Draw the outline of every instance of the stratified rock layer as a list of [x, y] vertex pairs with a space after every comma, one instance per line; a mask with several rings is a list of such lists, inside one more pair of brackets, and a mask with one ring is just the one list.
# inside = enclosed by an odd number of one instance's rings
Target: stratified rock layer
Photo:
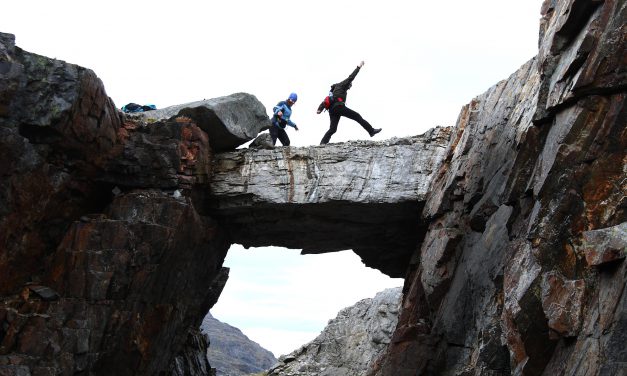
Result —
[[382, 291], [373, 298], [365, 299], [339, 312], [336, 318], [331, 320], [318, 337], [290, 354], [280, 357], [279, 363], [267, 372], [268, 376], [353, 376], [365, 374], [389, 343], [397, 322], [401, 299], [401, 287]]
[[[28, 283], [16, 296], [4, 296], [0, 317], [4, 325], [0, 353], [0, 369], [21, 369], [54, 374], [87, 371], [100, 375], [157, 374], [168, 367], [187, 339], [187, 331], [216, 301], [226, 281], [226, 271], [220, 268], [228, 246], [217, 231], [215, 223], [196, 214], [188, 200], [172, 198], [157, 192], [138, 192], [121, 196], [115, 199], [103, 215], [85, 217], [72, 224], [56, 251], [47, 259], [49, 274], [39, 281]], [[32, 284], [41, 285], [57, 293], [44, 295], [32, 288]], [[187, 286], [206, 286], [211, 288], [201, 294]]]
[[169, 371], [173, 374], [203, 374], [210, 369], [203, 352], [200, 358], [189, 349], [189, 344], [198, 343], [196, 333], [202, 317], [218, 298], [228, 274], [222, 263], [230, 244], [218, 224], [209, 217], [198, 215], [190, 198], [180, 195], [192, 186], [206, 184], [210, 173], [209, 162], [212, 153], [206, 134], [188, 118], [182, 117], [146, 126], [130, 121], [118, 112], [94, 73], [84, 68], [29, 53], [15, 47], [13, 35], [0, 34], [0, 241], [0, 375], [49, 375], [82, 373], [96, 375], [153, 375]]
[[450, 141], [447, 158], [432, 186], [422, 217], [431, 219], [425, 240], [414, 255], [405, 281], [403, 309], [395, 335], [385, 357], [374, 368], [370, 375], [615, 375], [627, 373], [627, 313], [625, 249], [627, 241], [624, 235], [627, 151], [626, 109], [627, 67], [625, 61], [627, 5], [620, 1], [544, 1], [539, 55], [506, 80], [475, 99], [463, 109]]
[[209, 200], [202, 208], [225, 224], [233, 241], [247, 247], [274, 246], [302, 249], [304, 253], [317, 253], [353, 249], [362, 259], [366, 265], [378, 269], [391, 276], [402, 277], [411, 254], [422, 235], [419, 213], [433, 179], [443, 159], [450, 132], [450, 128], [435, 128], [419, 136], [376, 142], [357, 141], [304, 148], [287, 147], [270, 150], [247, 149], [218, 154], [214, 160]]
[[370, 375], [618, 375], [627, 373], [626, 247], [627, 67], [625, 63], [627, 3], [616, 0], [546, 0], [542, 7], [539, 55], [463, 108], [454, 130], [432, 130], [421, 137], [383, 142], [217, 153], [249, 138], [268, 120], [259, 115], [242, 122], [232, 117], [257, 111], [251, 96], [222, 103], [231, 125], [227, 135], [211, 134], [206, 121], [218, 118], [205, 107], [152, 123], [119, 114], [92, 71], [15, 48], [13, 35], [0, 34], [0, 368], [0, 374], [48, 375], [52, 374], [133, 375], [197, 372], [208, 369], [188, 347], [203, 316], [218, 297], [228, 274], [221, 266], [229, 245], [237, 241], [249, 246], [276, 244], [313, 252], [354, 249], [369, 266], [406, 278], [398, 326], [384, 355], [373, 366]]

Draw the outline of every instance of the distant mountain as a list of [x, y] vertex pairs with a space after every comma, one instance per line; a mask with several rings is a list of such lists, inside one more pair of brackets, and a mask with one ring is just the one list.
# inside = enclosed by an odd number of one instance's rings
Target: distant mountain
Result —
[[385, 290], [376, 294], [375, 298], [364, 299], [351, 306], [340, 311], [335, 319], [331, 320], [325, 328], [317, 338], [288, 355], [280, 356], [278, 364], [263, 375], [272, 376], [355, 376], [364, 375], [372, 364], [382, 353], [386, 348], [396, 327], [402, 293], [402, 287]]
[[207, 353], [207, 357], [211, 366], [217, 370], [217, 376], [242, 376], [260, 372], [268, 369], [278, 362], [271, 352], [265, 349], [242, 333], [239, 329], [215, 319], [209, 312], [205, 317], [201, 325], [201, 331], [209, 337], [210, 344]]

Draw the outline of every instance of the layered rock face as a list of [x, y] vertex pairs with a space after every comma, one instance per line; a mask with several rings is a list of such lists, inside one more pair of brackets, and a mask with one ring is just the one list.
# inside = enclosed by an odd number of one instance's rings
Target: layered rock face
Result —
[[278, 364], [267, 372], [267, 376], [352, 376], [365, 374], [373, 363], [381, 354], [390, 342], [391, 337], [397, 323], [402, 293], [401, 287], [383, 290], [373, 298], [368, 298], [340, 311], [335, 319], [330, 320], [328, 324], [317, 338], [288, 355], [280, 357]]
[[424, 242], [415, 253], [405, 281], [403, 307], [397, 328], [386, 356], [380, 360], [370, 375], [615, 375], [627, 373], [627, 313], [625, 248], [627, 137], [625, 101], [627, 78], [625, 61], [627, 5], [621, 1], [544, 1], [539, 55], [509, 78], [478, 97], [463, 109], [450, 141], [447, 158], [433, 184], [422, 215], [430, 223]]
[[200, 374], [209, 369], [195, 351], [183, 352], [199, 340], [195, 331], [208, 310], [217, 299], [228, 274], [221, 264], [230, 244], [237, 242], [250, 246], [275, 244], [317, 252], [354, 248], [369, 266], [406, 278], [398, 325], [384, 356], [373, 365], [370, 375], [617, 375], [626, 372], [627, 312], [626, 308], [626, 115], [627, 77], [625, 59], [627, 4], [616, 0], [546, 0], [542, 8], [539, 56], [464, 107], [454, 130], [433, 130], [422, 136], [384, 142], [216, 153], [252, 136], [248, 130], [265, 128], [255, 97], [245, 95], [184, 108], [171, 117], [158, 120], [125, 117], [116, 110], [93, 71], [17, 49], [12, 35], [0, 35], [0, 374], [40, 375], [63, 374], [121, 375]]
[[49, 375], [81, 373], [99, 375], [152, 375], [168, 372], [175, 374], [205, 374], [209, 367], [205, 359], [182, 351], [191, 343], [198, 343], [197, 328], [203, 316], [216, 301], [226, 281], [228, 271], [221, 266], [229, 244], [225, 233], [212, 218], [199, 215], [190, 199], [179, 194], [192, 186], [207, 184], [211, 151], [206, 134], [188, 118], [182, 117], [148, 126], [123, 118], [106, 94], [99, 79], [90, 70], [32, 54], [15, 47], [13, 35], [0, 34], [0, 200], [0, 375]]
[[450, 128], [435, 128], [420, 136], [377, 142], [356, 141], [340, 144], [302, 148], [279, 148], [271, 150], [245, 149], [216, 155], [209, 196], [201, 207], [226, 226], [233, 241], [246, 247], [277, 246], [303, 249], [303, 253], [318, 253], [352, 249], [360, 256], [365, 264], [394, 277], [403, 277], [411, 253], [424, 234], [424, 229], [419, 217], [420, 205], [424, 202], [431, 183], [445, 155], [445, 147], [450, 137]]
[[206, 355], [212, 367], [215, 368], [217, 376], [242, 376], [260, 372], [269, 369], [278, 361], [271, 352], [265, 349], [242, 333], [239, 329], [218, 320], [208, 313], [203, 320], [200, 329], [209, 339], [210, 345]]

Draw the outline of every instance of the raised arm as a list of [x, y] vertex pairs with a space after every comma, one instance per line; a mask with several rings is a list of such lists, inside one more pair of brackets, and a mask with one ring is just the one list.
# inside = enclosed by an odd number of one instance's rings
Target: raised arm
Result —
[[350, 86], [352, 82], [355, 78], [364, 64], [364, 61], [361, 61], [355, 69], [349, 76], [348, 78], [335, 85], [345, 90], [347, 90]]

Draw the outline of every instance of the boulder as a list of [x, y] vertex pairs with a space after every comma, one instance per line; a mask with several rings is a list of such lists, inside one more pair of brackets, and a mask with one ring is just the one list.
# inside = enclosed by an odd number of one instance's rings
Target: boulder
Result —
[[227, 96], [172, 106], [161, 109], [139, 113], [133, 116], [141, 117], [149, 123], [161, 120], [165, 120], [175, 116], [186, 116], [192, 119], [209, 137], [209, 142], [213, 150], [217, 152], [232, 150], [256, 137], [262, 131], [269, 128], [271, 124], [265, 108], [261, 102], [253, 95], [245, 93], [236, 93]]

